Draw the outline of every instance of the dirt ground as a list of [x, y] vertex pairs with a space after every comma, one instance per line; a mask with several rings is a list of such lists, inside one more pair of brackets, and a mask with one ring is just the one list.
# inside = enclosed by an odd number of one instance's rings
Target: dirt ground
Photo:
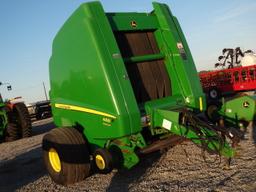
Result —
[[53, 183], [47, 174], [42, 161], [41, 141], [44, 134], [54, 127], [51, 118], [33, 123], [33, 137], [9, 143], [4, 143], [0, 144], [0, 191], [32, 191], [101, 191], [117, 192], [136, 191], [209, 191], [213, 192], [222, 191], [256, 191], [256, 127], [249, 127], [247, 137], [240, 144], [238, 156], [232, 160], [232, 165], [230, 170], [223, 169], [224, 159], [219, 167], [219, 160], [214, 163], [205, 163], [202, 158], [201, 150], [190, 142], [183, 143], [170, 149], [164, 153], [155, 153], [144, 157], [137, 166], [130, 170], [114, 171], [106, 175], [96, 174], [79, 183], [66, 187]]

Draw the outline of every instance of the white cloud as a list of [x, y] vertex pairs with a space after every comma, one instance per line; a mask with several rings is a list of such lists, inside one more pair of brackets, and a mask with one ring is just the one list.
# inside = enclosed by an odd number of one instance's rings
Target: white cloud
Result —
[[[240, 16], [244, 15], [245, 13], [252, 12], [250, 11], [256, 12], [256, 3], [242, 3], [244, 4], [239, 4], [236, 6], [228, 10], [225, 11], [227, 12], [222, 15], [220, 15], [214, 19], [214, 22], [218, 23], [223, 22], [225, 22], [239, 17]], [[223, 11], [224, 13], [224, 10]]]

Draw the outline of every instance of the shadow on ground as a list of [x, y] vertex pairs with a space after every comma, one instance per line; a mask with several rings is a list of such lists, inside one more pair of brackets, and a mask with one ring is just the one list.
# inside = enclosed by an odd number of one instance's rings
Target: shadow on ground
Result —
[[22, 154], [18, 156], [13, 159], [5, 161], [0, 164], [0, 173], [1, 177], [0, 182], [0, 191], [14, 191], [29, 183], [30, 183], [47, 174], [46, 173], [46, 172], [43, 164], [41, 146], [37, 148]]
[[150, 170], [154, 170], [153, 166], [159, 162], [163, 154], [156, 152], [158, 153], [153, 153], [145, 156], [142, 158], [140, 163], [130, 170], [118, 170], [118, 171], [112, 178], [110, 184], [106, 190], [108, 192], [114, 192], [119, 191], [126, 192], [130, 191], [131, 185], [133, 185], [142, 182], [146, 175], [150, 174]]
[[47, 120], [43, 120], [42, 122], [37, 122], [33, 124], [32, 131], [32, 136], [34, 136], [42, 134], [50, 131], [51, 129], [56, 128], [56, 126], [53, 122], [52, 119], [45, 119]]

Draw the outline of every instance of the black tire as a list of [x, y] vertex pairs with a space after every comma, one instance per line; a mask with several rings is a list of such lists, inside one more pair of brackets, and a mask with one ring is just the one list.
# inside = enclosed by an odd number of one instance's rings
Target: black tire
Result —
[[[93, 155], [94, 165], [97, 171], [97, 172], [101, 173], [106, 174], [111, 172], [113, 168], [113, 161], [111, 153], [106, 149], [101, 148], [97, 148], [99, 149], [96, 149]], [[104, 165], [101, 169], [98, 165], [97, 166], [96, 159], [98, 155], [102, 158], [102, 161], [104, 161]], [[102, 164], [101, 162], [100, 164]]]
[[23, 138], [30, 137], [32, 134], [32, 126], [30, 116], [27, 108], [25, 104], [23, 103], [16, 103], [13, 108], [13, 113], [16, 119], [16, 122], [19, 133], [21, 138]]
[[36, 116], [36, 120], [41, 120], [42, 118], [42, 114], [40, 113], [39, 112]]
[[216, 100], [220, 98], [220, 91], [215, 87], [213, 87], [209, 89], [208, 93], [208, 97], [213, 100]]
[[5, 141], [7, 142], [14, 141], [18, 139], [19, 139], [18, 129], [16, 124], [11, 122], [8, 122], [5, 132], [4, 137], [5, 137]]
[[213, 122], [217, 122], [219, 119], [219, 115], [216, 113], [220, 110], [221, 106], [221, 103], [219, 102], [212, 102], [207, 105], [206, 114], [207, 118]]
[[[43, 156], [44, 162], [49, 174], [54, 181], [59, 184], [66, 185], [75, 183], [85, 179], [85, 178], [89, 176], [90, 172], [90, 157], [88, 147], [86, 142], [82, 135], [79, 131], [74, 128], [55, 128], [48, 133], [44, 136], [42, 145], [43, 151]], [[54, 149], [57, 154], [59, 158], [60, 169], [56, 169], [50, 159], [51, 153]]]

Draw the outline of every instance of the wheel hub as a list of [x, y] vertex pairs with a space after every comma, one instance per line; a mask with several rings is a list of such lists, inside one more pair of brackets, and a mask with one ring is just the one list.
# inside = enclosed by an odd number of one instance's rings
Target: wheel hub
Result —
[[54, 171], [59, 172], [61, 171], [61, 164], [59, 156], [57, 152], [54, 148], [51, 148], [49, 151], [49, 161], [51, 165], [54, 170]]
[[97, 154], [95, 158], [95, 160], [97, 167], [101, 170], [105, 169], [105, 165], [106, 167], [104, 159], [101, 155]]
[[217, 96], [217, 91], [215, 90], [211, 90], [210, 94], [212, 98], [216, 98]]

